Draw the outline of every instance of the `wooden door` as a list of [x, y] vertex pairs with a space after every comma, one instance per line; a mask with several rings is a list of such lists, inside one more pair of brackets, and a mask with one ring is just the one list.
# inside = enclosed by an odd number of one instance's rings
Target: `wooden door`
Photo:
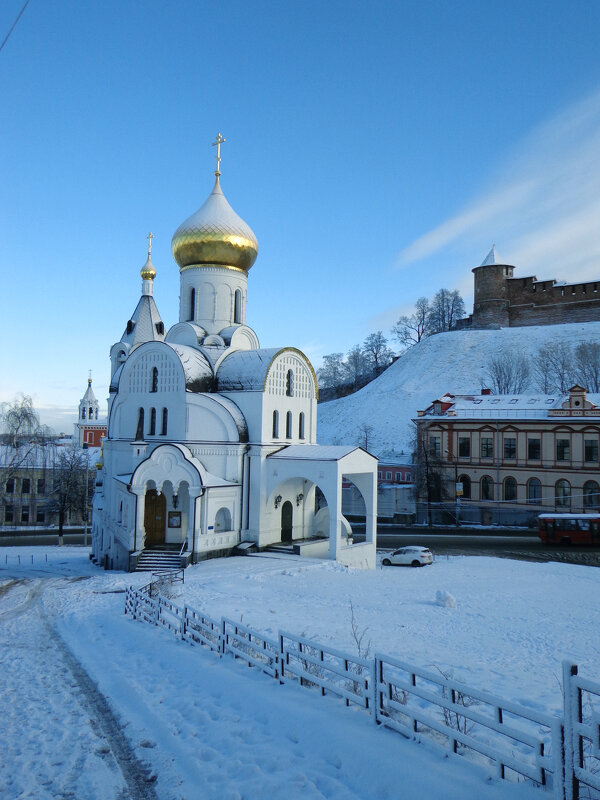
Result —
[[293, 537], [293, 507], [291, 502], [287, 501], [282, 505], [281, 522], [281, 542], [291, 542]]
[[145, 501], [145, 508], [144, 525], [146, 534], [144, 547], [149, 547], [161, 545], [165, 543], [166, 520], [166, 499], [163, 493], [159, 495], [153, 489], [146, 492]]

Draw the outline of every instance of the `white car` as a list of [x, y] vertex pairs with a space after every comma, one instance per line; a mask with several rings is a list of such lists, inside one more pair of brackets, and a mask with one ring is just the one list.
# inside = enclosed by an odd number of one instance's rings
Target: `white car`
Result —
[[433, 554], [429, 549], [421, 546], [408, 546], [400, 548], [382, 559], [382, 565], [386, 566], [395, 565], [409, 565], [415, 567], [423, 566], [433, 563]]

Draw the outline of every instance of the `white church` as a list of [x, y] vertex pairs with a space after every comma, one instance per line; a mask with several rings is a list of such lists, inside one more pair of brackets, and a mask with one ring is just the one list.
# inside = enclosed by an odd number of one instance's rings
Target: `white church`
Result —
[[[92, 524], [92, 558], [107, 569], [136, 570], [149, 552], [177, 554], [182, 565], [246, 550], [259, 550], [279, 543], [301, 555], [334, 559], [346, 565], [367, 568], [375, 567], [377, 459], [357, 446], [320, 446], [316, 443], [318, 387], [314, 369], [304, 353], [293, 347], [261, 349], [256, 332], [246, 323], [248, 276], [258, 254], [258, 242], [251, 228], [232, 210], [220, 187], [220, 147], [224, 139], [218, 134], [215, 184], [204, 205], [177, 228], [172, 240], [172, 251], [180, 272], [179, 322], [166, 332], [152, 293], [156, 271], [151, 260], [152, 233], [149, 237], [148, 258], [141, 271], [142, 294], [120, 340], [110, 349], [111, 369], [107, 431], [97, 475]], [[342, 478], [350, 480], [362, 494], [366, 510], [366, 541], [356, 544], [342, 510]]]

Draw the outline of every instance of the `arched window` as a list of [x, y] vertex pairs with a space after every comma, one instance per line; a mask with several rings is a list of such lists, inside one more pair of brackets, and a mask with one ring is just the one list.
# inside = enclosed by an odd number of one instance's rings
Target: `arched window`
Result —
[[299, 439], [304, 439], [305, 437], [305, 415], [302, 411], [299, 415]]
[[97, 421], [98, 417], [98, 410], [96, 407], [95, 414], [95, 418]]
[[517, 483], [514, 477], [507, 477], [504, 481], [503, 487], [504, 501], [515, 501], [517, 498]]
[[138, 441], [142, 441], [144, 436], [144, 408], [139, 408], [138, 419], [137, 429], [136, 433], [135, 438]]
[[493, 482], [490, 476], [482, 476], [480, 486], [481, 492], [480, 496], [482, 500], [493, 500]]
[[158, 369], [153, 366], [151, 376], [151, 387], [150, 392], [154, 393], [158, 391]]
[[293, 435], [292, 428], [292, 412], [288, 410], [286, 417], [286, 437], [287, 439], [291, 439]]
[[194, 320], [195, 316], [195, 290], [193, 287], [190, 292], [190, 300], [189, 321]]
[[463, 493], [462, 497], [465, 499], [471, 499], [471, 478], [467, 475], [460, 475], [458, 481], [462, 483]]
[[92, 420], [93, 418], [93, 409], [91, 406], [88, 411], [88, 419]]
[[150, 418], [149, 431], [148, 430], [149, 435], [155, 435], [156, 431], [156, 408], [151, 408]]
[[273, 415], [273, 425], [272, 434], [273, 438], [279, 438], [279, 412], [274, 410]]
[[294, 375], [291, 369], [287, 371], [286, 380], [286, 396], [290, 397], [294, 395]]
[[583, 504], [585, 508], [596, 509], [600, 508], [600, 489], [598, 483], [595, 481], [587, 481], [583, 487]]
[[541, 503], [541, 483], [539, 479], [535, 478], [531, 478], [527, 485], [527, 502], [531, 504], [537, 504]]
[[118, 518], [118, 522], [121, 523], [122, 523], [123, 515], [123, 503], [121, 500], [120, 504]]
[[228, 508], [224, 507], [219, 509], [215, 517], [214, 528], [215, 532], [220, 531], [228, 531], [232, 529], [231, 518], [231, 514]]
[[242, 307], [242, 294], [240, 289], [236, 289], [234, 297], [234, 323], [239, 324], [242, 322], [241, 305]]
[[168, 415], [168, 409], [163, 407], [162, 412], [162, 424], [161, 435], [165, 436], [167, 435]]
[[558, 480], [555, 485], [555, 502], [557, 507], [570, 508], [571, 502], [571, 490], [570, 483], [566, 480]]
[[84, 407], [82, 407], [82, 419], [85, 420], [86, 418], [86, 408]]

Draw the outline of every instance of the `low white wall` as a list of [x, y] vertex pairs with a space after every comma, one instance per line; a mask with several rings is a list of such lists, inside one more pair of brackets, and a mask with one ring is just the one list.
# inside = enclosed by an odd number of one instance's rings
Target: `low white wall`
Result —
[[327, 559], [329, 551], [329, 540], [327, 539], [297, 545], [300, 555], [306, 557]]
[[341, 547], [338, 553], [337, 561], [347, 566], [364, 569], [375, 569], [376, 565], [376, 547], [374, 543], [365, 542]]

